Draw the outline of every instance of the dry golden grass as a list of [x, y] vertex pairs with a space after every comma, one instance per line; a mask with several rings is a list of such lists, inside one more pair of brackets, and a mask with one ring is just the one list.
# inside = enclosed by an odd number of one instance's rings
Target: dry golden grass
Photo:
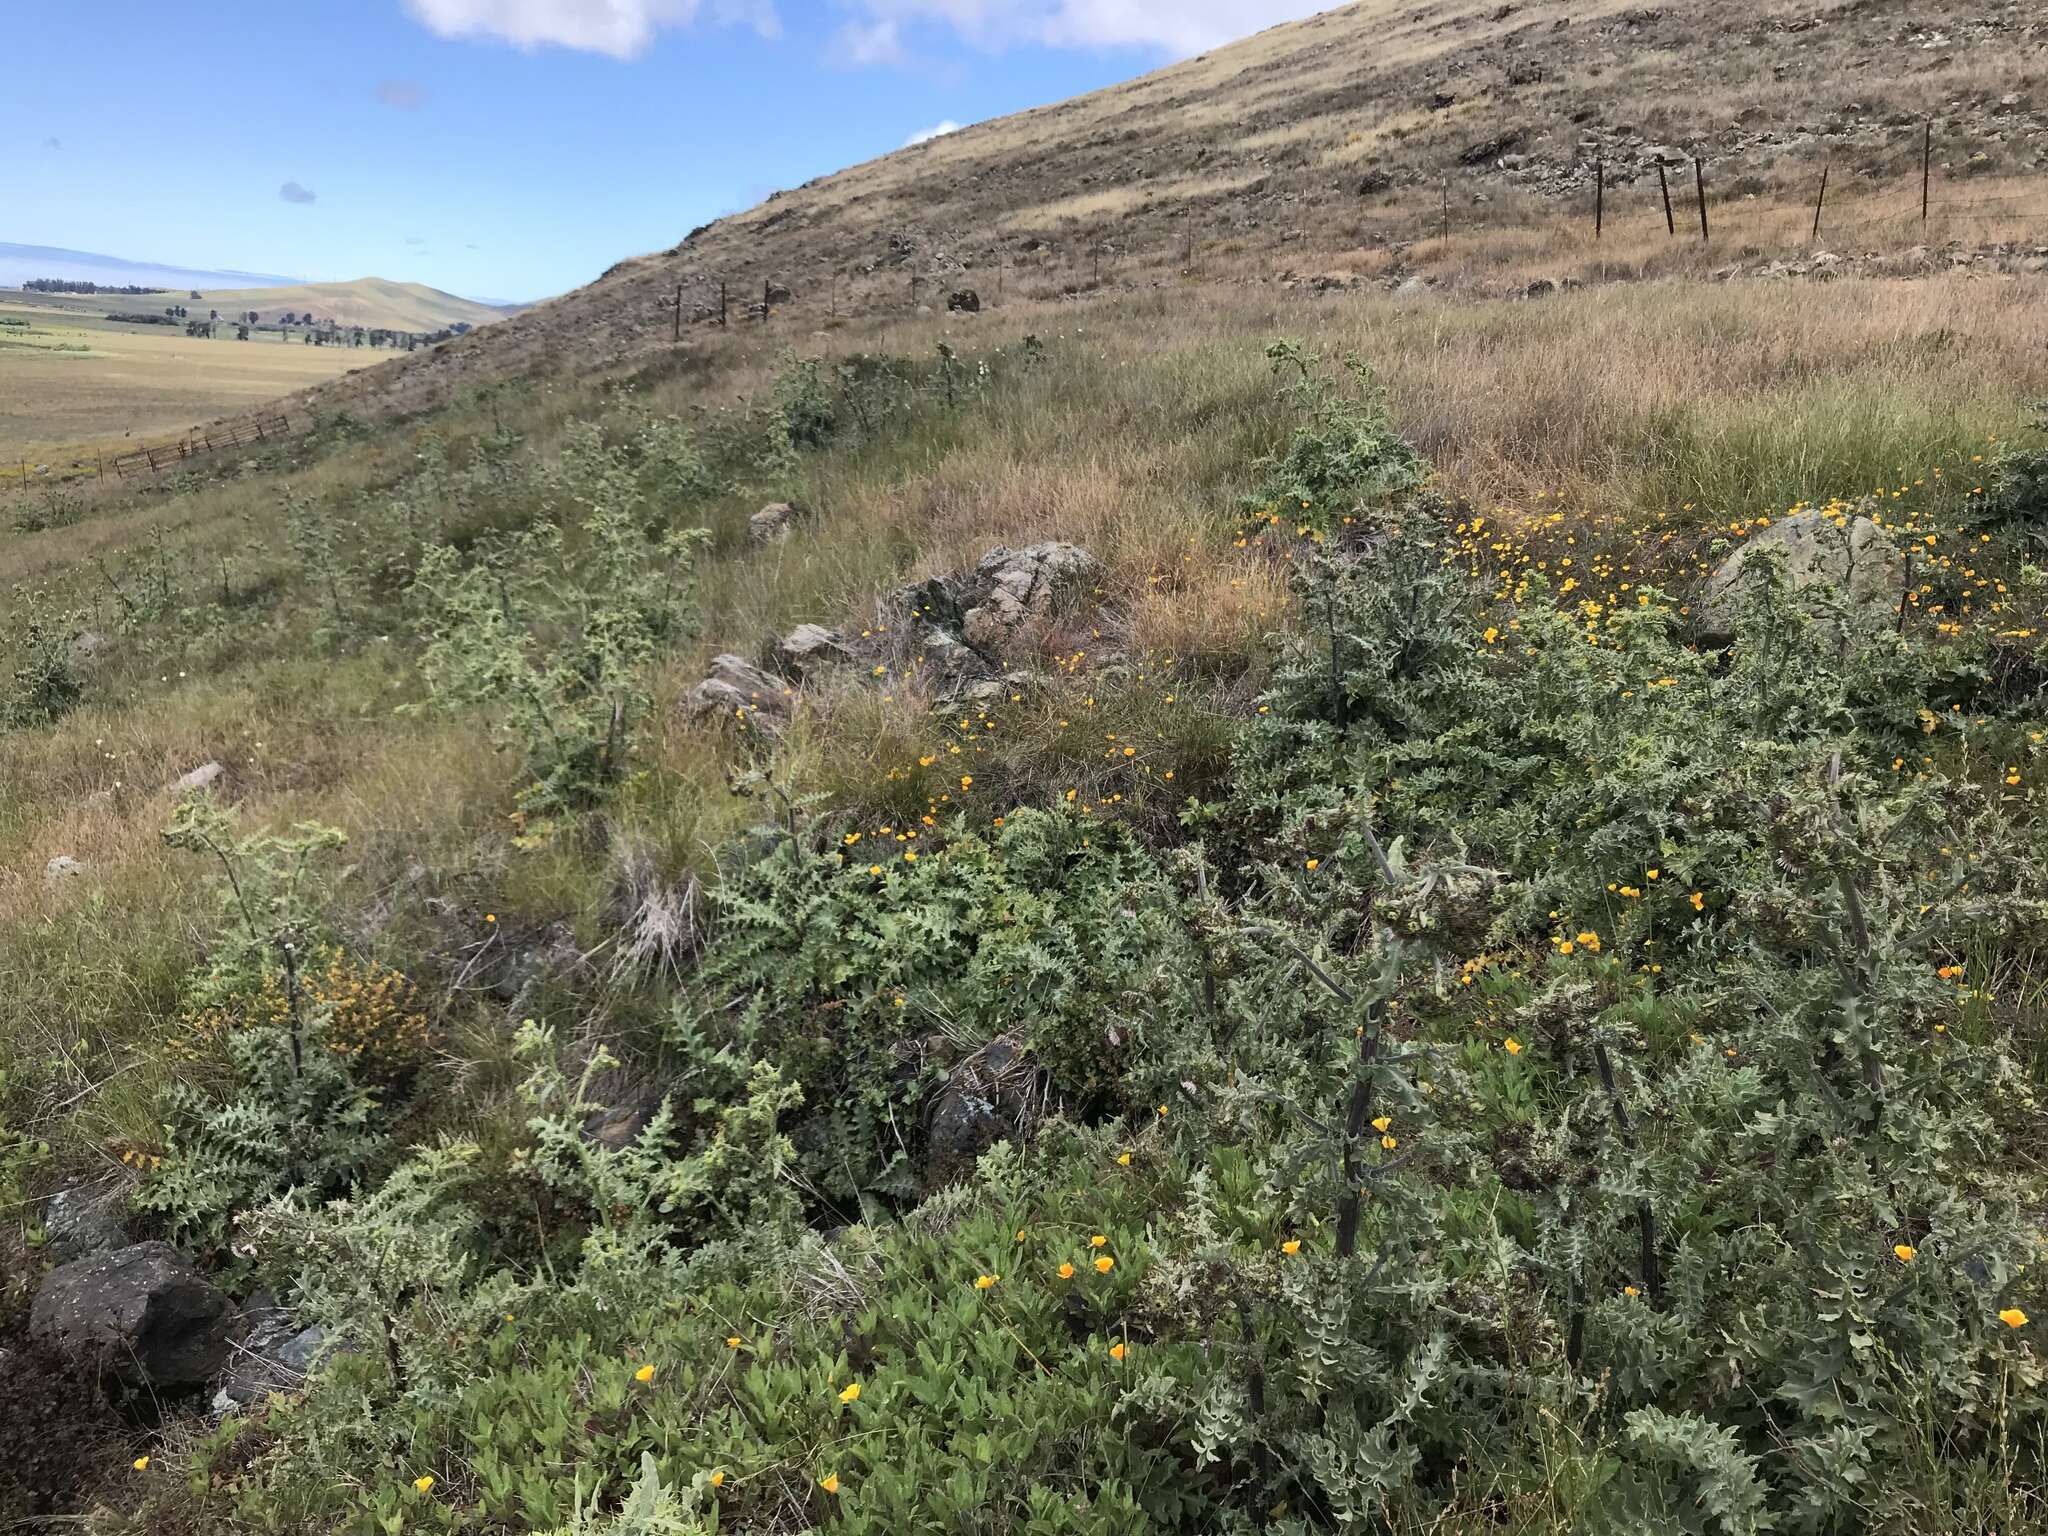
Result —
[[[268, 335], [248, 342], [196, 339], [170, 327], [124, 325], [59, 309], [0, 302], [0, 317], [29, 318], [34, 328], [24, 344], [10, 344], [11, 331], [0, 331], [0, 488], [19, 484], [24, 459], [36, 481], [97, 470], [100, 456], [112, 457], [147, 442], [172, 439], [195, 425], [262, 406], [278, 397], [360, 367], [377, 355], [354, 349], [309, 346]], [[55, 351], [57, 345], [87, 350]]]
[[[710, 868], [721, 845], [760, 810], [723, 791], [741, 744], [673, 708], [713, 650], [755, 651], [796, 621], [873, 626], [879, 597], [912, 576], [967, 569], [993, 544], [1068, 538], [1109, 564], [1101, 646], [1129, 658], [1116, 675], [1058, 691], [1005, 722], [1007, 746], [974, 769], [992, 793], [1127, 793], [1119, 814], [1159, 825], [1222, 764], [1222, 737], [1259, 679], [1260, 636], [1288, 623], [1285, 560], [1235, 545], [1253, 462], [1288, 430], [1261, 352], [1276, 333], [1370, 360], [1404, 429], [1433, 457], [1447, 492], [1503, 518], [1556, 510], [1587, 538], [1609, 538], [1620, 519], [1662, 515], [1688, 528], [1871, 485], [1973, 451], [2022, 424], [2025, 401], [2048, 394], [2048, 315], [2031, 284], [1966, 277], [1716, 284], [1682, 274], [1525, 300], [1360, 293], [1317, 298], [1214, 283], [1194, 306], [1177, 289], [1108, 293], [1052, 311], [855, 323], [810, 343], [829, 358], [870, 350], [926, 358], [943, 338], [968, 356], [1040, 332], [1048, 358], [989, 405], [917, 426], [908, 440], [816, 460], [805, 497], [816, 514], [791, 543], [758, 547], [745, 538], [746, 498], [709, 507], [719, 545], [704, 571], [702, 643], [664, 668], [662, 722], [648, 772], [619, 803], [610, 835], [655, 846], [668, 867]], [[161, 1026], [172, 999], [155, 972], [78, 970], [95, 948], [139, 947], [175, 976], [207, 922], [193, 867], [160, 847], [169, 783], [196, 764], [218, 759], [252, 824], [326, 819], [350, 830], [368, 904], [416, 863], [517, 913], [591, 923], [604, 902], [604, 862], [579, 844], [512, 852], [508, 768], [471, 724], [395, 716], [392, 705], [412, 692], [402, 641], [334, 660], [311, 646], [308, 616], [288, 599], [273, 620], [196, 665], [119, 642], [91, 671], [87, 704], [52, 729], [0, 735], [0, 936], [0, 1021], [0, 1038], [41, 1053], [69, 1027], [115, 1041]], [[0, 529], [0, 563], [113, 628], [114, 603], [93, 562], [121, 574], [157, 540], [193, 579], [227, 559], [237, 586], [288, 574], [275, 479], [228, 477], [182, 496], [112, 496], [78, 525], [27, 536]], [[887, 776], [934, 749], [928, 698], [908, 687], [821, 697], [791, 727], [788, 772], [849, 805], [898, 813], [913, 781]], [[317, 455], [286, 477], [295, 493], [345, 505], [406, 473], [425, 432], [459, 440], [489, 429], [490, 413], [472, 408]], [[735, 331], [711, 369], [642, 380], [654, 408], [682, 413], [765, 388], [784, 356], [783, 337]], [[509, 397], [501, 407], [540, 452], [596, 397], [567, 387]], [[148, 1123], [150, 1084], [139, 1074], [65, 1126], [80, 1138], [133, 1134]], [[1128, 782], [1103, 766], [1086, 730], [1116, 730], [1177, 779]], [[50, 888], [42, 865], [60, 853], [86, 861], [89, 874]]]

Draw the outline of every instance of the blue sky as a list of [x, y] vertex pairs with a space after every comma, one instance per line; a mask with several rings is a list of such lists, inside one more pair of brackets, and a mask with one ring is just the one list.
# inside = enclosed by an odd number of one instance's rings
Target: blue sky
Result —
[[487, 299], [534, 299], [587, 282], [617, 259], [674, 244], [692, 227], [827, 171], [883, 153], [940, 124], [973, 122], [1081, 93], [1322, 6], [1311, 0], [155, 0], [96, 0], [88, 26], [17, 35], [0, 92], [0, 239], [190, 266], [282, 273], [321, 281], [385, 275]]

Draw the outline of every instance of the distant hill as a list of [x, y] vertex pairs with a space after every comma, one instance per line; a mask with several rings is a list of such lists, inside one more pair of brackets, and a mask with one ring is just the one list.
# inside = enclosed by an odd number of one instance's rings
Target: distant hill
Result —
[[19, 287], [22, 283], [41, 278], [57, 278], [115, 286], [133, 285], [186, 290], [211, 286], [249, 289], [294, 286], [300, 279], [256, 273], [195, 269], [60, 248], [0, 242], [0, 287]]
[[423, 332], [437, 331], [459, 323], [476, 327], [504, 318], [507, 310], [455, 296], [420, 284], [365, 278], [347, 282], [293, 284], [289, 286], [246, 286], [238, 288], [198, 286], [206, 305], [230, 314], [253, 309], [267, 325], [286, 312], [334, 320], [340, 324]]
[[209, 307], [231, 313], [255, 309], [267, 324], [284, 312], [307, 313], [348, 325], [420, 331], [436, 331], [455, 324], [480, 325], [520, 311], [525, 305], [467, 300], [424, 285], [374, 278], [314, 284], [294, 277], [227, 270], [194, 269], [59, 248], [0, 242], [0, 288], [17, 288], [29, 281], [50, 277], [116, 287], [129, 285], [163, 288], [189, 304], [188, 293], [199, 291]]

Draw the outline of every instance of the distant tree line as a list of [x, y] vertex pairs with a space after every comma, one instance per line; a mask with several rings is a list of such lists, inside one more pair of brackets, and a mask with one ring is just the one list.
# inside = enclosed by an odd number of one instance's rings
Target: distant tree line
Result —
[[101, 285], [88, 281], [47, 278], [29, 280], [22, 285], [24, 291], [58, 294], [81, 294], [148, 295], [167, 291], [161, 288], [132, 285]]

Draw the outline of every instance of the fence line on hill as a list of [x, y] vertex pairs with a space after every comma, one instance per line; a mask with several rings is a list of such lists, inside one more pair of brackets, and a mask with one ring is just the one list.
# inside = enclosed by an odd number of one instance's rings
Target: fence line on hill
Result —
[[[110, 464], [118, 477], [125, 480], [131, 475], [146, 472], [154, 474], [199, 455], [281, 438], [289, 434], [290, 424], [287, 414], [274, 412], [195, 430], [174, 442], [140, 447], [114, 458]], [[103, 460], [99, 473], [104, 476], [106, 464]]]
[[[1997, 161], [2012, 148], [2002, 137], [1940, 135], [1932, 118], [1889, 126], [1888, 142], [1803, 165], [1800, 178], [1767, 188], [1762, 179], [1792, 150], [1765, 145], [1719, 157], [1706, 153], [1619, 156], [1592, 147], [1563, 171], [1573, 184], [1551, 209], [1581, 207], [1569, 224], [1548, 223], [1529, 205], [1489, 220], [1489, 201], [1517, 184], [1497, 179], [1506, 155], [1435, 179], [1408, 183], [1408, 191], [1437, 191], [1427, 216], [1409, 208], [1373, 227], [1372, 209], [1323, 211], [1321, 235], [1350, 233], [1349, 242], [1332, 249], [1291, 230], [1278, 247], [1291, 266], [1398, 245], [1418, 246], [1467, 234], [1584, 231], [1570, 254], [1597, 259], [1627, 223], [1663, 225], [1667, 242], [1755, 257], [1758, 245], [1820, 249], [1861, 236], [1903, 250], [1999, 224], [2025, 226], [2033, 249], [2048, 252], [2048, 178], [2034, 191], [1973, 196], [1965, 188], [1977, 174], [2010, 175]], [[1080, 296], [1113, 281], [1127, 265], [1194, 276], [1207, 249], [1240, 258], [1257, 225], [1199, 235], [1197, 209], [1186, 205], [1165, 212], [1170, 234], [1141, 240], [1118, 238], [1113, 227], [1042, 235], [1027, 248], [1012, 249], [993, 236], [973, 251], [975, 267], [920, 268], [911, 256], [894, 269], [902, 298], [892, 303], [871, 288], [864, 305], [848, 294], [856, 279], [889, 274], [888, 264], [834, 265], [812, 294], [798, 294], [773, 277], [759, 278], [759, 298], [741, 299], [729, 286], [733, 279], [706, 273], [675, 279], [673, 301], [658, 305], [664, 326], [680, 344], [687, 324], [764, 327], [784, 309], [835, 319], [855, 313], [902, 313], [994, 276], [994, 295], [977, 290], [971, 304], [999, 303], [1021, 283], [1058, 284], [1052, 296]], [[1894, 157], [1882, 173], [1846, 171], [1852, 154]], [[1937, 175], [1936, 151], [1951, 167]]]

